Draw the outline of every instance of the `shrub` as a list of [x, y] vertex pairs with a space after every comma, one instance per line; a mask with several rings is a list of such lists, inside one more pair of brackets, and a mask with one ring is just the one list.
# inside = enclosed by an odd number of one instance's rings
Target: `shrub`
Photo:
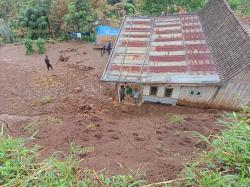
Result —
[[33, 51], [32, 40], [30, 39], [25, 39], [24, 42], [24, 46], [26, 50], [26, 55], [30, 55], [33, 54], [34, 50]]
[[166, 116], [165, 116], [167, 121], [174, 125], [178, 125], [177, 126], [182, 124], [184, 121], [184, 116], [182, 115], [175, 114], [169, 113], [171, 114], [166, 114]]
[[249, 186], [250, 182], [250, 169], [249, 165], [250, 161], [250, 126], [247, 121], [250, 117], [250, 108], [244, 108], [241, 113], [238, 114], [234, 113], [226, 115], [224, 120], [222, 121], [223, 125], [227, 127], [220, 135], [215, 135], [213, 140], [210, 141], [205, 137], [201, 135], [202, 139], [204, 140], [211, 146], [212, 150], [203, 156], [201, 162], [194, 164], [187, 168], [187, 175], [189, 179], [186, 181], [187, 185], [198, 186], [209, 186], [232, 187], [241, 187]]
[[40, 38], [38, 40], [37, 38], [36, 44], [38, 51], [39, 54], [44, 54], [46, 50], [45, 47], [45, 40], [44, 40]]
[[88, 186], [92, 187], [107, 186], [119, 187], [120, 186], [124, 186], [138, 187], [145, 181], [136, 181], [134, 177], [129, 175], [128, 176], [120, 175], [114, 177], [108, 178], [102, 174], [99, 174], [92, 170], [80, 167], [80, 155], [84, 153], [85, 154], [91, 153], [95, 149], [92, 147], [82, 148], [78, 147], [73, 143], [71, 143], [69, 154], [64, 156], [65, 158], [59, 160], [57, 157], [59, 153], [53, 155], [52, 157], [42, 160], [39, 154], [39, 150], [40, 146], [32, 146], [26, 147], [25, 144], [30, 143], [30, 140], [34, 139], [35, 134], [30, 138], [26, 139], [22, 138], [13, 138], [4, 134], [3, 129], [0, 126], [0, 186], [18, 186], [22, 187], [27, 186], [34, 186], [63, 187], [69, 186], [80, 187]]

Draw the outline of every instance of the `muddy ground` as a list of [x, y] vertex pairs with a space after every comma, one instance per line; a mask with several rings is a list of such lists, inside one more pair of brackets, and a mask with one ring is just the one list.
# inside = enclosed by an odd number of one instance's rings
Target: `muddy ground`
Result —
[[[37, 131], [36, 140], [32, 141], [42, 146], [41, 151], [42, 158], [58, 151], [67, 152], [71, 141], [84, 150], [79, 156], [86, 161], [82, 164], [97, 171], [103, 170], [107, 175], [128, 174], [136, 172], [144, 175], [150, 181], [157, 181], [168, 180], [176, 178], [182, 169], [184, 164], [191, 160], [205, 148], [198, 143], [198, 138], [194, 136], [193, 131], [206, 135], [212, 134], [219, 131], [219, 126], [215, 123], [221, 112], [216, 110], [208, 110], [178, 106], [174, 107], [162, 105], [146, 104], [141, 107], [121, 107], [112, 100], [112, 85], [99, 82], [108, 57], [106, 56], [101, 57], [100, 51], [92, 49], [92, 45], [78, 42], [67, 42], [69, 43], [47, 44], [47, 53], [54, 67], [54, 71], [48, 71], [43, 61], [43, 55], [34, 54], [27, 57], [22, 46], [0, 46], [0, 119], [6, 121], [14, 132], [7, 131], [11, 136], [23, 136], [28, 137]], [[183, 115], [184, 121], [180, 124], [174, 125], [167, 118], [168, 113]], [[58, 60], [60, 54], [69, 59], [64, 62]]]

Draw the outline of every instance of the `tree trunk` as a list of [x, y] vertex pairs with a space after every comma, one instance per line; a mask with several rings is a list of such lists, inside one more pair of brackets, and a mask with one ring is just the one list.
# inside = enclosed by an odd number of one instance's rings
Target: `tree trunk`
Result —
[[56, 39], [56, 38], [54, 34], [51, 22], [49, 16], [48, 19], [48, 23], [49, 29], [52, 35], [52, 37], [55, 41]]

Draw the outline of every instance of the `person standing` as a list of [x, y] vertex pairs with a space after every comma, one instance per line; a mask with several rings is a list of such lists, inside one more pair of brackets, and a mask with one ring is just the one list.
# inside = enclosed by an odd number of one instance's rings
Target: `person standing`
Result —
[[50, 61], [47, 55], [45, 55], [45, 57], [44, 61], [47, 66], [48, 72], [51, 68], [53, 71], [53, 68], [51, 64], [50, 65]]
[[125, 101], [125, 89], [124, 85], [121, 85], [120, 89], [119, 90], [120, 101], [121, 103], [124, 99]]
[[140, 93], [138, 89], [136, 88], [135, 87], [133, 94], [134, 101], [136, 105], [139, 104]]
[[111, 41], [109, 41], [107, 47], [106, 51], [107, 50], [108, 51], [108, 55], [112, 54], [111, 53], [112, 47]]

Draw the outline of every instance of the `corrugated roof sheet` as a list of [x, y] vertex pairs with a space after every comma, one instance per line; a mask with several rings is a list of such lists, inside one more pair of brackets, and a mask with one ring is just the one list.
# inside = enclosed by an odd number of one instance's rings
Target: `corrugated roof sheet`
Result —
[[119, 36], [116, 43], [112, 54], [109, 59], [108, 64], [102, 77], [102, 81], [117, 82], [155, 83], [202, 83], [209, 82], [216, 83], [220, 81], [202, 30], [199, 18], [196, 14], [184, 13], [186, 14], [177, 14], [159, 17], [126, 17], [122, 25]]

